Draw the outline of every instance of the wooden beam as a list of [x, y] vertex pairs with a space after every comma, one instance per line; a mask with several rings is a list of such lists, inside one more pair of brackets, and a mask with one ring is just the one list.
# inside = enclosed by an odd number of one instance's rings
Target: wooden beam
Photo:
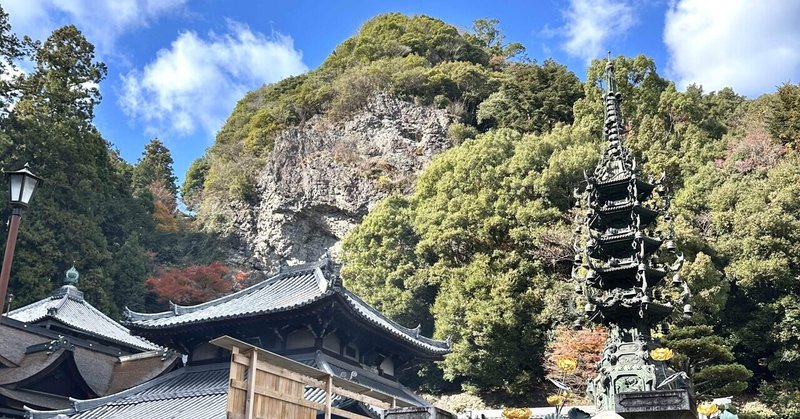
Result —
[[[289, 370], [285, 368], [277, 367], [266, 362], [258, 360], [257, 364], [257, 368], [263, 371], [299, 382], [313, 387], [324, 388], [325, 381]], [[249, 363], [248, 358], [241, 355], [237, 355], [232, 359], [237, 363]], [[320, 375], [324, 375], [323, 371], [316, 370]]]
[[246, 411], [246, 419], [253, 419], [255, 400], [255, 389], [256, 383], [258, 354], [256, 350], [252, 349], [250, 354], [250, 358], [247, 382]]
[[333, 393], [344, 397], [359, 401], [366, 404], [375, 406], [383, 409], [387, 409], [391, 407], [389, 403], [388, 403], [367, 395], [357, 393], [334, 386], [333, 389]]

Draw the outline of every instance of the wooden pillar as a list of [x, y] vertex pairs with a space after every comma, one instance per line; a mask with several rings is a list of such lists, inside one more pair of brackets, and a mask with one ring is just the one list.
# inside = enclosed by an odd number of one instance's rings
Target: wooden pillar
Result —
[[229, 374], [228, 389], [227, 412], [229, 413], [237, 411], [236, 400], [235, 396], [237, 391], [233, 386], [234, 381], [241, 379], [241, 366], [233, 361], [237, 354], [239, 354], [239, 348], [235, 346], [231, 348], [232, 355], [231, 360], [231, 365]]
[[332, 377], [329, 373], [326, 378], [325, 389], [325, 419], [331, 419], [332, 396], [333, 386], [332, 381]]
[[246, 410], [246, 419], [254, 419], [253, 415], [255, 410], [255, 392], [257, 369], [257, 351], [254, 349], [250, 351], [249, 373], [247, 383]]

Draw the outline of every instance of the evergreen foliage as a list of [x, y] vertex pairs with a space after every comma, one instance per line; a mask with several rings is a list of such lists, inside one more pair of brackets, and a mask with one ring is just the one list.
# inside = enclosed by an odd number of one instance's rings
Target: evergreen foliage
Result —
[[3, 167], [18, 167], [29, 161], [37, 173], [45, 179], [45, 186], [40, 188], [33, 205], [24, 217], [10, 287], [16, 298], [16, 304], [25, 304], [49, 294], [54, 286], [50, 281], [62, 279], [62, 273], [74, 260], [81, 271], [81, 286], [86, 292], [87, 299], [106, 312], [116, 313], [109, 272], [113, 259], [113, 243], [123, 244], [131, 233], [147, 222], [136, 222], [147, 216], [141, 205], [130, 193], [130, 185], [114, 164], [106, 143], [91, 123], [94, 106], [100, 99], [97, 85], [105, 75], [105, 66], [95, 61], [94, 48], [73, 25], [55, 31], [34, 53], [35, 69], [14, 85], [20, 93], [13, 108], [1, 122], [10, 142], [2, 144]]
[[141, 158], [137, 163], [133, 171], [133, 187], [135, 192], [139, 193], [149, 189], [151, 185], [156, 184], [166, 189], [173, 197], [177, 197], [177, 188], [176, 184], [177, 178], [174, 174], [173, 167], [173, 159], [170, 152], [159, 139], [153, 138], [145, 147]]
[[771, 102], [772, 108], [772, 112], [768, 122], [770, 132], [773, 137], [783, 144], [796, 149], [798, 141], [800, 141], [800, 84], [794, 85], [786, 83], [779, 88]]
[[745, 390], [748, 385], [747, 381], [753, 376], [752, 372], [740, 364], [734, 362], [734, 355], [721, 336], [716, 335], [712, 327], [705, 325], [700, 326], [690, 326], [679, 328], [670, 332], [661, 342], [666, 346], [674, 350], [676, 354], [671, 362], [687, 373], [692, 380], [696, 394], [700, 397], [716, 395], [726, 395], [730, 396], [738, 394]]
[[[74, 263], [81, 274], [80, 287], [88, 301], [109, 315], [118, 316], [123, 308], [143, 309], [145, 302], [145, 281], [150, 270], [162, 264], [193, 264], [196, 259], [209, 264], [208, 258], [217, 257], [217, 242], [213, 236], [195, 232], [191, 222], [176, 214], [176, 187], [169, 150], [156, 140], [149, 144], [140, 163], [134, 166], [123, 161], [92, 123], [94, 108], [101, 100], [98, 84], [106, 75], [106, 66], [96, 60], [93, 45], [72, 25], [58, 29], [41, 44], [25, 38], [21, 41], [12, 33], [5, 14], [0, 7], [0, 81], [0, 106], [0, 167], [15, 169], [28, 162], [35, 173], [45, 179], [22, 219], [9, 289], [15, 295], [14, 306], [18, 307], [48, 296], [61, 282], [64, 271]], [[14, 67], [20, 58], [30, 59], [35, 67], [25, 75]], [[1, 200], [0, 213], [7, 216], [10, 210], [6, 201]]]
[[532, 134], [523, 135], [511, 130], [492, 131], [467, 141], [436, 159], [418, 180], [415, 194], [409, 197], [395, 196], [384, 201], [345, 239], [342, 274], [347, 286], [387, 313], [408, 322], [421, 322], [424, 331], [434, 330], [438, 337], [452, 336], [455, 350], [443, 363], [445, 378], [462, 380], [469, 386], [491, 393], [521, 396], [535, 387], [543, 376], [541, 361], [551, 324], [568, 316], [570, 301], [564, 279], [572, 259], [568, 243], [571, 221], [566, 213], [570, 205], [571, 189], [596, 162], [598, 149], [586, 131], [562, 126], [543, 136]]

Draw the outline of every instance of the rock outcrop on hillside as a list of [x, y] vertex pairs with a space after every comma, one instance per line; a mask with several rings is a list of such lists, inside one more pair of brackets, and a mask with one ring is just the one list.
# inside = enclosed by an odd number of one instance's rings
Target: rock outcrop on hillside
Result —
[[452, 119], [445, 110], [415, 105], [384, 93], [369, 99], [367, 107], [342, 121], [331, 122], [329, 117], [316, 116], [301, 127], [290, 129], [279, 135], [266, 165], [258, 176], [257, 201], [252, 205], [236, 205], [234, 225], [241, 242], [242, 253], [253, 265], [262, 269], [274, 268], [284, 260], [290, 264], [316, 260], [327, 251], [336, 257], [339, 240], [362, 219], [374, 203], [392, 192], [409, 192], [418, 173], [439, 153], [448, 148], [447, 131]]

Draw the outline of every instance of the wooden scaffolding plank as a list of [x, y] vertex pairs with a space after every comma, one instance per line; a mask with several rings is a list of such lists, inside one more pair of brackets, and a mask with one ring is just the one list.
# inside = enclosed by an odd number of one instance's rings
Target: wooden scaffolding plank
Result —
[[[212, 341], [215, 345], [231, 350], [231, 365], [228, 394], [228, 419], [251, 419], [255, 418], [276, 419], [315, 419], [318, 411], [322, 411], [327, 419], [335, 415], [350, 419], [370, 419], [364, 416], [333, 407], [333, 399], [336, 395], [385, 409], [399, 405], [412, 406], [407, 402], [397, 399], [393, 396], [352, 381], [338, 377], [226, 336]], [[323, 390], [325, 395], [325, 404], [312, 402], [304, 398], [305, 386], [310, 386]]]

